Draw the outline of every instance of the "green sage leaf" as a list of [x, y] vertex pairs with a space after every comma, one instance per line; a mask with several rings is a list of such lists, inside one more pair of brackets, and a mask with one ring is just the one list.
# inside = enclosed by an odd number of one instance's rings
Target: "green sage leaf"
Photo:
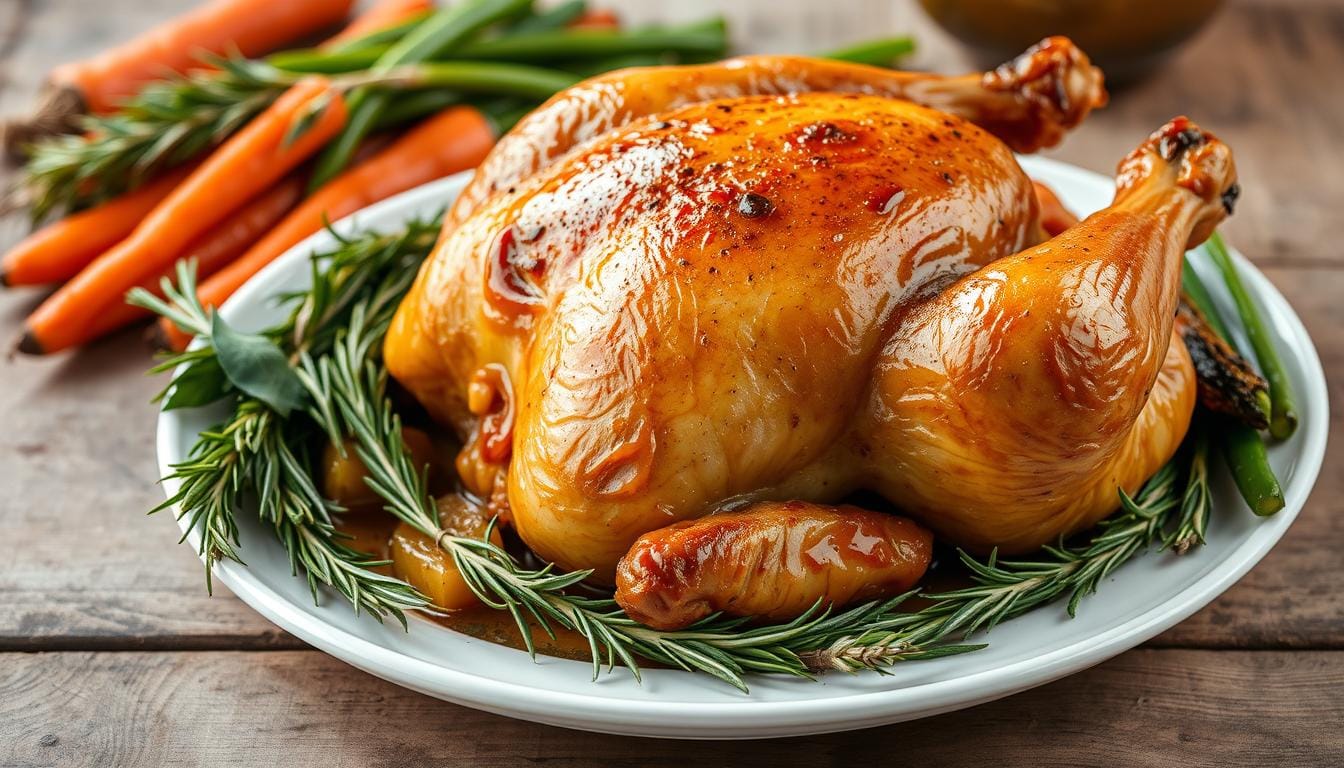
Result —
[[229, 379], [224, 373], [217, 358], [212, 356], [191, 363], [180, 373], [173, 378], [163, 400], [162, 410], [199, 407], [211, 404], [225, 397], [230, 390]]
[[306, 403], [306, 390], [284, 354], [272, 341], [262, 335], [242, 333], [233, 329], [216, 312], [212, 319], [211, 341], [223, 372], [231, 383], [245, 393], [265, 403], [281, 416], [286, 418], [294, 409], [301, 409]]

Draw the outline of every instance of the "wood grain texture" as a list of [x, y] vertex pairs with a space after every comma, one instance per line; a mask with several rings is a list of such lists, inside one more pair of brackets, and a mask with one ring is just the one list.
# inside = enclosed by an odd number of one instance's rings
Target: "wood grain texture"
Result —
[[[1146, 133], [1177, 113], [1188, 113], [1235, 149], [1245, 192], [1228, 230], [1230, 240], [1260, 264], [1298, 310], [1317, 343], [1336, 404], [1325, 470], [1301, 518], [1262, 564], [1207, 608], [1138, 650], [1071, 679], [968, 712], [852, 735], [793, 740], [771, 745], [688, 745], [593, 736], [518, 723], [427, 699], [364, 675], [304, 647], [221, 589], [206, 597], [200, 562], [182, 545], [172, 519], [143, 515], [162, 498], [155, 484], [153, 392], [163, 383], [140, 375], [150, 358], [134, 330], [70, 356], [0, 365], [0, 540], [11, 544], [0, 569], [0, 650], [44, 653], [0, 653], [0, 765], [189, 765], [285, 763], [363, 766], [420, 764], [450, 758], [485, 766], [530, 762], [577, 766], [593, 755], [614, 766], [730, 762], [766, 757], [779, 764], [886, 764], [894, 757], [938, 765], [987, 760], [1041, 765], [1151, 765], [1342, 765], [1344, 749], [1344, 582], [1338, 562], [1344, 543], [1344, 258], [1333, 236], [1344, 228], [1344, 3], [1334, 0], [1234, 1], [1154, 79], [1121, 93], [1052, 155], [1104, 173]], [[921, 43], [914, 66], [948, 72], [971, 68], [971, 59], [906, 1], [870, 0], [825, 4], [764, 0], [618, 3], [633, 21], [691, 19], [719, 10], [729, 15], [740, 50], [814, 52], [864, 36], [912, 31]], [[0, 0], [0, 115], [18, 113], [33, 102], [43, 73], [62, 60], [94, 52], [180, 10], [182, 0], [105, 0], [92, 24], [87, 0]], [[41, 291], [0, 292], [0, 345], [5, 345]], [[0, 248], [20, 238], [26, 225], [14, 216], [0, 220]]]
[[1243, 191], [1235, 216], [1224, 227], [1231, 241], [1262, 266], [1344, 266], [1344, 252], [1335, 244], [1337, 233], [1344, 230], [1344, 176], [1336, 171], [1343, 166], [1344, 88], [1340, 88], [1340, 73], [1344, 71], [1344, 4], [1280, 7], [1270, 2], [1232, 4], [1188, 45], [1180, 50], [1160, 75], [1114, 96], [1112, 103], [1066, 140], [1052, 155], [1108, 175], [1122, 156], [1142, 137], [1175, 115], [1185, 114], [1223, 139], [1234, 151]]
[[0, 720], [14, 736], [0, 743], [0, 766], [106, 766], [283, 765], [364, 768], [452, 764], [484, 768], [534, 763], [559, 768], [597, 764], [611, 767], [766, 764], [780, 766], [925, 765], [968, 765], [966, 745], [974, 745], [975, 763], [1037, 766], [1339, 766], [1344, 750], [1344, 654], [1324, 652], [1274, 653], [1143, 650], [1051, 685], [967, 711], [861, 732], [758, 743], [660, 741], [588, 734], [512, 721], [424, 697], [371, 677], [317, 652], [227, 653], [52, 653], [0, 656]]

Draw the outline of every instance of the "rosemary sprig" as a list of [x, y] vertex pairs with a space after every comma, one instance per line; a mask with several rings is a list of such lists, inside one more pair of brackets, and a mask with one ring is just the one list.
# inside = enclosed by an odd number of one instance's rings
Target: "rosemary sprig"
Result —
[[1212, 510], [1212, 496], [1209, 485], [1208, 460], [1210, 441], [1207, 426], [1197, 417], [1196, 423], [1192, 424], [1187, 442], [1190, 447], [1189, 467], [1186, 477], [1186, 484], [1181, 502], [1180, 513], [1176, 526], [1164, 539], [1163, 548], [1170, 548], [1177, 554], [1184, 554], [1194, 546], [1204, 544], [1208, 521]]
[[848, 644], [851, 649], [881, 647], [896, 642], [913, 647], [930, 646], [950, 637], [964, 637], [991, 630], [997, 624], [1067, 595], [1067, 615], [1074, 617], [1083, 598], [1095, 593], [1102, 581], [1117, 568], [1158, 541], [1180, 505], [1181, 494], [1174, 463], [1169, 463], [1156, 473], [1133, 498], [1120, 491], [1121, 511], [1100, 523], [1088, 543], [1074, 547], [1044, 546], [1038, 559], [1001, 561], [994, 552], [984, 563], [964, 552], [958, 554], [977, 585], [959, 590], [923, 595], [933, 603], [918, 612], [895, 615]]
[[[50, 137], [33, 145], [14, 201], [29, 205], [34, 221], [54, 210], [74, 208], [112, 198], [172, 168], [187, 163], [225, 141], [274, 101], [302, 75], [284, 71], [262, 61], [235, 58], [212, 60], [218, 68], [152, 84], [115, 114], [83, 118], [83, 134]], [[510, 63], [452, 61], [419, 63], [375, 72], [359, 71], [332, 76], [336, 86], [349, 93], [370, 93], [386, 101], [390, 91], [415, 92], [419, 98], [460, 101], [472, 94], [514, 96], [533, 103], [578, 81], [575, 75], [558, 70]], [[321, 112], [314, 109], [291, 126], [290, 134], [302, 133]]]
[[[207, 344], [167, 359], [153, 370], [182, 369], [160, 396], [168, 407], [204, 404], [222, 396], [233, 397], [231, 416], [221, 425], [202, 433], [187, 460], [175, 465], [168, 478], [180, 483], [178, 491], [153, 511], [175, 506], [201, 534], [200, 554], [206, 559], [208, 588], [212, 564], [226, 558], [240, 562], [235, 511], [245, 495], [255, 497], [261, 519], [270, 524], [289, 556], [294, 573], [305, 573], [316, 602], [319, 584], [333, 587], [356, 608], [380, 618], [389, 614], [405, 625], [404, 611], [428, 606], [428, 600], [407, 583], [369, 569], [387, 564], [349, 548], [333, 525], [332, 514], [341, 510], [321, 495], [311, 477], [312, 463], [307, 453], [314, 426], [325, 418], [326, 405], [311, 401], [307, 411], [284, 419], [260, 398], [242, 395], [234, 386], [207, 390], [204, 396], [183, 392], [220, 377], [217, 347]], [[335, 251], [313, 258], [313, 288], [288, 298], [297, 302], [287, 320], [266, 334], [289, 348], [295, 361], [310, 353], [325, 354], [335, 338], [335, 329], [348, 323], [353, 308], [389, 319], [432, 244], [438, 228], [438, 218], [411, 223], [403, 232], [388, 235], [368, 234], [339, 241]], [[179, 265], [177, 286], [165, 281], [163, 300], [143, 290], [134, 290], [127, 300], [169, 318], [187, 331], [210, 339], [213, 320], [197, 300], [193, 266]], [[200, 370], [214, 376], [196, 377]]]
[[31, 146], [31, 156], [24, 169], [21, 189], [35, 222], [56, 209], [75, 207], [115, 197], [161, 172], [184, 163], [226, 139], [273, 102], [296, 77], [255, 61], [235, 57], [210, 59], [215, 68], [147, 85], [118, 112], [103, 116], [89, 116], [82, 119], [82, 133], [50, 137]]

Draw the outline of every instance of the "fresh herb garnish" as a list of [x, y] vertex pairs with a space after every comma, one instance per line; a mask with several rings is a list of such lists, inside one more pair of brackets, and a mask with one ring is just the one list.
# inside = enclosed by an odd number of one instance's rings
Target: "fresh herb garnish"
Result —
[[[238, 390], [265, 403], [282, 418], [288, 417], [292, 411], [304, 407], [307, 391], [284, 354], [272, 340], [257, 334], [245, 334], [234, 329], [217, 314], [212, 315], [208, 346], [214, 350], [218, 367]], [[204, 361], [188, 368], [183, 375], [189, 374], [202, 365]]]
[[277, 354], [300, 387], [307, 408], [285, 415], [224, 375], [223, 354], [216, 345], [219, 326], [197, 300], [194, 270], [190, 264], [179, 264], [177, 286], [165, 282], [163, 300], [142, 289], [132, 291], [127, 300], [170, 319], [182, 329], [203, 338], [206, 343], [161, 361], [154, 371], [179, 370], [161, 396], [166, 407], [198, 406], [227, 399], [231, 413], [221, 424], [201, 434], [188, 459], [175, 465], [166, 480], [177, 484], [178, 490], [155, 510], [175, 507], [201, 535], [200, 553], [209, 567], [222, 558], [242, 562], [237, 552], [238, 531], [234, 513], [245, 497], [254, 493], [261, 518], [272, 525], [295, 570], [307, 575], [316, 601], [319, 583], [333, 587], [357, 608], [380, 618], [389, 614], [404, 624], [404, 611], [429, 605], [427, 599], [405, 582], [368, 569], [386, 564], [350, 549], [330, 518], [339, 509], [319, 494], [312, 480], [307, 447], [314, 432], [314, 418], [323, 419], [324, 404], [311, 402], [294, 366], [305, 354], [328, 354], [337, 329], [347, 325], [355, 305], [389, 318], [437, 237], [439, 219], [410, 222], [402, 232], [340, 238], [332, 251], [313, 256], [313, 289], [288, 297], [296, 304], [286, 321], [246, 343], [269, 345], [268, 359]]

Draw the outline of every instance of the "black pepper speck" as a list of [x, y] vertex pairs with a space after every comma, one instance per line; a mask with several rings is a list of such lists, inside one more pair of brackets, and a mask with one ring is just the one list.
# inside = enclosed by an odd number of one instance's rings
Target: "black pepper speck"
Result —
[[738, 210], [744, 217], [755, 218], [767, 216], [774, 211], [774, 205], [770, 199], [762, 195], [752, 192], [746, 192], [739, 201]]

